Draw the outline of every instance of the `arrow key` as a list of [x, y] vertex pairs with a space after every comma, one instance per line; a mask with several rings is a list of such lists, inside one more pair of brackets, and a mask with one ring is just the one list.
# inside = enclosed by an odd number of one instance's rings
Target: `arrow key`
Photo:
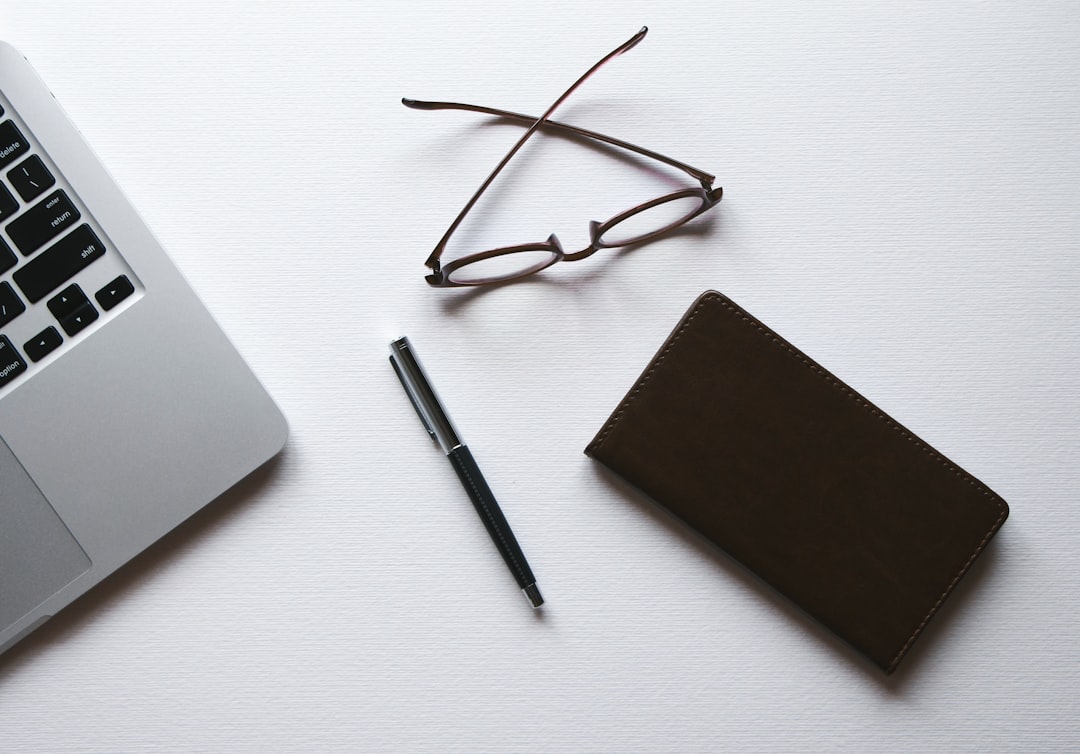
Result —
[[85, 303], [70, 314], [60, 319], [60, 323], [65, 332], [71, 337], [82, 330], [97, 319], [99, 315], [96, 309], [89, 303]]
[[77, 284], [71, 284], [47, 301], [47, 306], [55, 318], [61, 320], [85, 304], [89, 304], [89, 299]]
[[134, 292], [134, 287], [126, 275], [120, 275], [95, 293], [95, 297], [102, 309], [106, 311], [110, 310], [127, 297]]
[[25, 343], [23, 348], [27, 356], [34, 362], [39, 361], [60, 345], [62, 342], [62, 337], [55, 327], [50, 326]]

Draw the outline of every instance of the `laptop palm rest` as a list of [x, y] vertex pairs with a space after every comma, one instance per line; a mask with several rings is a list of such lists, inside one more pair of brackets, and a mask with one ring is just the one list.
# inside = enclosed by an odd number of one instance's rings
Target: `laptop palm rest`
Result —
[[2, 438], [0, 438], [0, 567], [0, 633], [90, 568], [91, 561]]

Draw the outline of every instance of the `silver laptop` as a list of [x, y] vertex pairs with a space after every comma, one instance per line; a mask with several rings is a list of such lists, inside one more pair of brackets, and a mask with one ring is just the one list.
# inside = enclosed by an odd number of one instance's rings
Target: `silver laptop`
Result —
[[277, 407], [207, 312], [27, 61], [9, 45], [0, 42], [0, 654], [278, 452], [286, 442], [287, 426]]

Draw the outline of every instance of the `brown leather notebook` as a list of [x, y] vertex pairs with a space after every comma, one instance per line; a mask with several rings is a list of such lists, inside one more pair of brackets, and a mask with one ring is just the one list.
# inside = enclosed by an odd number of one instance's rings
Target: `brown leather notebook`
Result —
[[1008, 505], [997, 495], [723, 295], [708, 290], [693, 306], [585, 451], [732, 556], [887, 672], [893, 671], [1008, 515]]

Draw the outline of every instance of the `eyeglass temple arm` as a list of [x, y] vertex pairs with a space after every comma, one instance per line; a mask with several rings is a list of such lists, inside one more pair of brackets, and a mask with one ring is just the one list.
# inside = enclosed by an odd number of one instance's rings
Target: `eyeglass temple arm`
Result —
[[439, 241], [434, 250], [424, 264], [439, 274], [439, 260], [450, 237], [484, 192], [509, 161], [532, 135], [561, 104], [571, 94], [598, 69], [610, 59], [630, 50], [644, 38], [647, 32], [647, 27], [643, 27], [635, 35], [597, 62], [559, 97], [532, 125], [499, 163], [466, 204]]
[[[710, 188], [715, 179], [713, 175], [664, 155], [619, 139], [586, 129], [550, 120], [544, 119], [540, 126], [588, 138], [618, 147], [656, 160], [683, 171], [705, 184], [705, 188]], [[421, 110], [462, 110], [492, 115], [524, 123], [536, 123], [538, 118], [500, 109], [461, 103], [426, 101], [403, 98], [402, 103], [408, 107]]]

